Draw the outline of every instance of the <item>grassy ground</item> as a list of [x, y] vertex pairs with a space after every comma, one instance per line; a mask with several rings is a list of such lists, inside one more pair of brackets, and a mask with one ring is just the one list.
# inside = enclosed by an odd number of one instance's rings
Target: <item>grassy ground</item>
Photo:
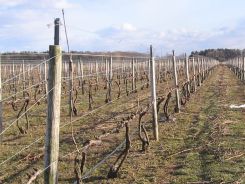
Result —
[[[5, 150], [0, 152], [0, 164], [4, 161], [20, 151], [22, 153], [15, 155], [12, 159], [0, 166], [0, 183], [26, 183], [28, 180], [28, 174], [33, 174], [33, 168], [39, 169], [43, 169], [44, 140], [46, 113], [46, 105], [43, 100], [40, 106], [35, 106], [33, 110], [29, 112], [30, 129], [26, 135], [20, 134], [15, 123], [11, 128], [6, 131], [3, 138], [3, 142], [0, 146], [0, 150]], [[118, 123], [137, 109], [137, 99], [140, 99], [140, 105], [145, 105], [149, 103], [149, 98], [150, 88], [141, 89], [142, 83], [141, 81], [137, 81], [138, 93], [131, 93], [128, 97], [125, 93], [125, 85], [122, 84], [121, 95], [124, 95], [119, 99], [117, 99], [118, 88], [114, 85], [112, 93], [114, 102], [109, 104], [105, 104], [105, 95], [104, 82], [101, 81], [98, 93], [93, 90], [93, 97], [95, 102], [93, 105], [93, 109], [98, 109], [94, 112], [96, 113], [86, 114], [92, 111], [88, 111], [88, 94], [82, 95], [80, 89], [76, 107], [77, 107], [79, 116], [73, 119], [79, 118], [79, 120], [73, 123], [74, 131], [74, 136], [80, 149], [87, 140], [95, 139], [102, 134], [117, 127]], [[76, 150], [71, 135], [71, 126], [69, 123], [67, 100], [67, 94], [63, 94], [62, 97], [61, 120], [60, 139], [59, 162], [59, 183], [65, 183], [74, 181], [74, 159]], [[103, 138], [103, 145], [93, 148], [89, 151], [89, 155], [86, 167], [90, 168], [108, 153], [116, 147], [124, 138], [124, 129], [119, 133], [113, 134], [107, 137]], [[6, 128], [12, 121], [14, 121], [18, 111], [14, 112], [9, 104], [4, 104], [5, 121], [4, 124]], [[37, 178], [36, 183], [43, 183], [43, 175]], [[23, 150], [27, 146], [35, 141], [37, 141], [27, 149]], [[129, 79], [128, 90], [131, 91], [131, 84]], [[138, 125], [133, 123], [131, 129]], [[161, 94], [162, 87], [157, 91]], [[19, 123], [24, 123], [23, 117]], [[35, 103], [32, 98], [31, 104]], [[170, 83], [169, 85], [173, 84], [171, 79]], [[104, 108], [99, 109], [100, 106]], [[24, 102], [18, 104], [20, 105]]]
[[186, 106], [182, 108], [181, 113], [177, 114], [175, 122], [163, 123], [160, 124], [160, 142], [151, 141], [150, 150], [144, 154], [139, 151], [140, 143], [135, 141], [132, 149], [127, 160], [123, 166], [118, 179], [110, 180], [105, 180], [88, 179], [87, 183], [181, 183], [245, 183], [245, 116], [244, 110], [240, 109], [229, 109], [230, 104], [245, 104], [245, 87], [225, 66], [219, 66], [198, 91], [191, 99]]
[[[96, 170], [92, 173], [90, 177], [84, 180], [84, 183], [222, 183], [234, 183], [237, 181], [245, 182], [245, 161], [244, 154], [245, 146], [244, 142], [245, 136], [244, 130], [245, 112], [240, 109], [236, 110], [228, 108], [230, 104], [245, 104], [245, 85], [238, 81], [228, 68], [220, 66], [214, 72], [203, 84], [179, 114], [175, 114], [175, 122], [159, 123], [160, 138], [159, 142], [151, 141], [149, 150], [145, 153], [140, 152], [141, 146], [136, 133], [132, 137], [132, 147], [128, 156], [119, 173], [119, 178], [110, 180], [105, 179], [110, 165], [114, 162], [120, 152], [117, 152]], [[78, 143], [82, 143], [86, 140], [91, 139], [116, 126], [116, 122], [136, 110], [137, 98], [144, 99], [150, 90], [146, 89], [121, 99], [114, 104], [109, 105], [96, 113], [88, 116], [79, 121], [74, 124], [75, 136]], [[35, 158], [38, 154], [43, 153], [43, 148], [44, 142], [42, 139], [36, 146], [13, 159], [9, 164], [5, 164], [0, 170], [0, 179], [5, 183], [25, 183], [28, 179], [26, 173], [31, 173], [33, 168], [43, 168], [43, 156]], [[10, 140], [6, 139], [0, 150], [6, 150], [1, 153], [1, 160], [4, 160], [24, 146], [29, 144], [38, 137], [44, 134], [45, 126], [45, 113], [34, 115], [35, 119], [31, 123], [31, 133], [27, 136], [15, 135], [14, 131], [9, 133]], [[75, 154], [69, 155], [65, 157], [66, 154], [76, 150], [72, 142], [70, 125], [61, 130], [59, 169], [59, 183], [70, 183], [74, 182], [74, 178], [73, 163]], [[92, 167], [119, 144], [124, 138], [124, 129], [122, 129], [119, 134], [114, 134], [104, 138], [101, 146], [93, 148], [89, 151], [85, 171]], [[152, 141], [150, 115], [144, 119], [148, 128], [148, 132]], [[62, 110], [62, 121], [61, 125], [68, 120], [66, 109]], [[133, 132], [137, 127], [137, 119], [130, 124], [130, 132]], [[41, 174], [34, 183], [43, 183]], [[87, 103], [79, 106], [78, 109], [87, 109]], [[97, 98], [101, 98], [101, 105], [105, 97], [98, 94]], [[140, 104], [142, 105], [148, 103], [147, 99]], [[164, 83], [157, 85], [163, 87]], [[162, 91], [158, 92], [161, 96]], [[78, 112], [82, 114], [86, 112]]]

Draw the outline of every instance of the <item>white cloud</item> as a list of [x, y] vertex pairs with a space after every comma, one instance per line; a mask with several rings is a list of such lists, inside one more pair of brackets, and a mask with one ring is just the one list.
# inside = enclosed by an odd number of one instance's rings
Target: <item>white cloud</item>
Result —
[[159, 33], [159, 38], [162, 39], [166, 37], [166, 33], [162, 31], [162, 32]]
[[27, 1], [25, 0], [0, 0], [0, 3], [1, 7], [6, 7], [4, 8], [9, 7], [14, 7], [25, 3]]
[[69, 2], [68, 0], [33, 0], [0, 0], [1, 9], [2, 8], [6, 9], [7, 8], [12, 8], [21, 5], [25, 5], [31, 8], [47, 8], [62, 9], [62, 8], [66, 9], [74, 7], [77, 4]]
[[136, 27], [135, 27], [131, 24], [127, 23], [123, 23], [120, 27], [121, 30], [124, 31], [132, 32], [137, 30]]
[[[124, 2], [120, 0], [122, 6], [118, 7], [118, 1], [110, 0], [104, 2], [97, 0], [84, 0], [82, 1], [68, 0], [0, 0], [1, 5], [0, 18], [0, 41], [3, 49], [7, 50], [14, 48], [14, 49], [23, 50], [27, 44], [31, 50], [46, 50], [49, 44], [53, 39], [53, 21], [55, 17], [61, 17], [61, 8], [67, 9], [66, 14], [68, 33], [70, 44], [72, 50], [139, 50], [147, 48], [151, 44], [157, 48], [162, 48], [164, 53], [173, 49], [177, 51], [186, 51], [214, 47], [223, 47], [236, 46], [240, 47], [245, 46], [245, 40], [242, 40], [244, 27], [239, 27], [239, 25], [245, 25], [244, 22], [231, 21], [224, 24], [219, 23], [220, 19], [215, 22], [209, 23], [209, 19], [216, 20], [212, 17], [208, 19], [209, 15], [202, 17], [198, 15], [194, 16], [192, 11], [188, 11], [190, 6], [184, 6], [178, 4], [179, 11], [168, 8], [164, 12], [160, 11], [164, 7], [170, 7], [160, 0], [155, 0], [155, 4], [148, 0], [128, 1]], [[62, 26], [62, 43], [65, 43], [64, 31]], [[46, 25], [50, 23], [52, 25], [49, 30]], [[176, 4], [176, 0], [170, 4]], [[149, 11], [147, 16], [144, 12]], [[227, 27], [221, 27], [225, 25], [230, 25]], [[19, 43], [22, 38], [22, 44]], [[65, 44], [61, 47], [65, 48]], [[125, 13], [125, 6], [127, 10]]]
[[38, 0], [40, 1], [36, 1], [35, 4], [42, 7], [43, 8], [48, 8], [63, 9], [63, 8], [66, 9], [71, 8], [75, 6], [75, 4], [71, 3], [66, 0]]

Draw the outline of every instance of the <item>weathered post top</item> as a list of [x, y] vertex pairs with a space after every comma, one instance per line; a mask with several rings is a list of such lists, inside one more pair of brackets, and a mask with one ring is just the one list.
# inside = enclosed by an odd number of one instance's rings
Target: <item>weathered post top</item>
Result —
[[59, 45], [59, 41], [60, 33], [59, 34], [60, 30], [59, 32], [60, 26], [60, 18], [56, 18], [54, 22], [54, 26], [55, 24], [54, 29], [54, 45]]

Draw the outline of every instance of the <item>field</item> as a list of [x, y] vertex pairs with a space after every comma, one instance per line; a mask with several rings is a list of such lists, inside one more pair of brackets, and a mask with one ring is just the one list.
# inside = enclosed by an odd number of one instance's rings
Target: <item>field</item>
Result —
[[[234, 69], [240, 78], [244, 77], [244, 72], [231, 65], [222, 65], [208, 58], [157, 58], [155, 62], [156, 101], [152, 97], [152, 68], [149, 64], [149, 58], [139, 57], [74, 56], [72, 69], [68, 65], [70, 60], [64, 57], [62, 67], [59, 150], [59, 159], [54, 162], [58, 164], [58, 183], [73, 183], [77, 181], [85, 183], [239, 183], [245, 182], [245, 141], [245, 112], [243, 108], [230, 108], [230, 105], [245, 104], [245, 84], [233, 73]], [[53, 90], [47, 87], [49, 64], [53, 59], [40, 61], [33, 65], [31, 60], [24, 63], [20, 60], [14, 64], [10, 64], [5, 61], [2, 65], [2, 109], [4, 130], [0, 147], [0, 183], [43, 183], [45, 172], [52, 166], [44, 167], [45, 134], [47, 122], [47, 95]], [[153, 114], [157, 109], [159, 140], [156, 140]], [[126, 156], [121, 165], [115, 162], [122, 152]], [[176, 100], [180, 102], [180, 112], [178, 112], [178, 106]], [[175, 96], [179, 93], [179, 99]], [[118, 172], [113, 172], [117, 168]]]

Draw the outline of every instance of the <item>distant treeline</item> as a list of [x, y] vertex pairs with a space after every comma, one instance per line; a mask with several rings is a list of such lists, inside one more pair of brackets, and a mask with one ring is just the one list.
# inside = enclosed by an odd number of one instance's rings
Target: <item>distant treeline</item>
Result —
[[[100, 55], [104, 55], [121, 56], [127, 56], [131, 57], [138, 56], [146, 56], [148, 55], [144, 53], [125, 51], [121, 51], [105, 52], [99, 52], [83, 51], [71, 51], [72, 54], [83, 54]], [[15, 54], [22, 55], [31, 55], [46, 54], [49, 52], [47, 51], [42, 52], [32, 51], [24, 51], [16, 52], [12, 51], [14, 52], [6, 52], [1, 54], [4, 55], [17, 55]], [[61, 52], [65, 53], [67, 52], [63, 51]]]
[[207, 50], [198, 51], [194, 51], [190, 54], [193, 55], [203, 55], [201, 56], [211, 57], [216, 59], [220, 61], [226, 61], [226, 60], [240, 56], [243, 54], [245, 54], [245, 50], [235, 49], [205, 49]]
[[[192, 50], [191, 55], [200, 55], [214, 58], [220, 61], [226, 61], [226, 60], [240, 56], [243, 54], [245, 57], [245, 49], [242, 50], [238, 49], [224, 49], [221, 48], [217, 49], [209, 49], [198, 51], [193, 51]], [[144, 53], [134, 52], [125, 52], [121, 51], [107, 52], [100, 52], [80, 51], [71, 51], [74, 55], [77, 54], [86, 54], [103, 55], [122, 56], [127, 56], [131, 57], [138, 56], [146, 56], [148, 55]], [[19, 52], [10, 52], [2, 53], [2, 55], [17, 55], [15, 54], [22, 55], [32, 55], [48, 53], [48, 51], [41, 52], [31, 51], [23, 51]], [[63, 51], [63, 53], [67, 53], [65, 52]]]

